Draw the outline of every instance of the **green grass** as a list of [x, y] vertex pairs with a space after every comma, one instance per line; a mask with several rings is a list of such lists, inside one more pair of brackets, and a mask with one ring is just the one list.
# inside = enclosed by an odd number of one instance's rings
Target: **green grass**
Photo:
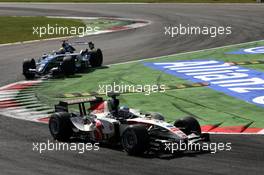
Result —
[[47, 27], [47, 25], [51, 26], [66, 27], [70, 29], [72, 27], [78, 28], [79, 27], [85, 27], [85, 26], [93, 28], [98, 26], [100, 31], [106, 29], [116, 26], [126, 25], [131, 23], [131, 21], [126, 21], [106, 19], [90, 19], [86, 20], [70, 19], [57, 18], [37, 17], [20, 17], [0, 16], [0, 44], [26, 41], [60, 37], [69, 36], [72, 34], [68, 33], [62, 34], [42, 35], [41, 37], [35, 33], [33, 35], [33, 28], [40, 27]]
[[[196, 115], [199, 119], [202, 125], [209, 124], [217, 124], [222, 123], [223, 126], [245, 125], [252, 122], [254, 123], [249, 127], [264, 127], [264, 119], [263, 115], [264, 109], [255, 105], [246, 102], [226, 95], [206, 87], [200, 87], [198, 88], [193, 88], [167, 91], [164, 93], [153, 93], [149, 95], [137, 94], [127, 94], [120, 97], [122, 103], [131, 107], [140, 109], [144, 111], [156, 111], [163, 113], [169, 121], [173, 121], [178, 118], [188, 115]], [[58, 93], [87, 92], [99, 90], [99, 84], [111, 84], [114, 82], [121, 84], [139, 84], [143, 85], [148, 84], [152, 85], [157, 84], [173, 85], [181, 83], [186, 83], [186, 81], [168, 74], [164, 74], [160, 71], [145, 67], [140, 61], [132, 63], [117, 65], [113, 65], [108, 68], [102, 69], [98, 69], [87, 74], [80, 74], [74, 77], [57, 80], [49, 80], [43, 84], [43, 88], [38, 89], [36, 93], [39, 99], [44, 103], [52, 105], [58, 102]], [[208, 50], [204, 51], [171, 56], [167, 56], [150, 60], [146, 60], [146, 62], [171, 61], [181, 60], [202, 59], [210, 59], [228, 61], [258, 60], [263, 59], [263, 55], [233, 55], [225, 54], [225, 52], [236, 50], [240, 48], [259, 46], [264, 45], [264, 41], [244, 45], [225, 48]], [[246, 67], [248, 67], [262, 71], [264, 71], [264, 65], [251, 65]]]
[[147, 3], [253, 3], [257, 1], [255, 0], [124, 0], [102, 0], [0, 0], [0, 2], [85, 2], [90, 3], [97, 2], [101, 3], [106, 2], [130, 2], [140, 3], [138, 2]]
[[4, 43], [8, 43], [25, 41], [41, 39], [59, 37], [66, 36], [68, 35], [46, 35], [40, 38], [39, 36], [35, 34], [33, 36], [33, 27], [36, 27], [47, 26], [48, 23], [50, 26], [54, 26], [57, 24], [58, 26], [69, 27], [74, 26], [78, 27], [81, 26], [85, 26], [85, 25], [81, 20], [71, 19], [59, 19], [55, 18], [39, 17], [19, 17], [1, 16], [0, 19], [0, 44]]

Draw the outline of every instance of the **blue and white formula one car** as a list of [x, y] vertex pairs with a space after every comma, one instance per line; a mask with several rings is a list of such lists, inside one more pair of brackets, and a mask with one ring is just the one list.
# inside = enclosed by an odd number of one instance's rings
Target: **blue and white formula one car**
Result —
[[103, 55], [101, 49], [95, 49], [94, 44], [91, 42], [87, 43], [83, 43], [79, 42], [76, 44], [88, 44], [89, 48], [80, 51], [80, 53], [74, 53], [76, 49], [70, 44], [66, 41], [63, 41], [61, 50], [49, 54], [45, 54], [40, 57], [36, 63], [35, 58], [24, 60], [23, 65], [23, 74], [26, 79], [33, 79], [36, 77], [41, 77], [47, 75], [53, 76], [60, 75], [72, 75], [79, 71], [85, 71], [91, 67], [93, 68], [102, 66], [103, 60]]
[[[173, 153], [165, 147], [177, 143], [193, 143], [209, 141], [209, 135], [206, 133], [201, 133], [201, 129], [197, 120], [192, 117], [188, 117], [181, 119], [175, 121], [174, 125], [166, 122], [161, 114], [155, 113], [141, 113], [134, 109], [130, 109], [127, 107], [119, 107], [119, 99], [116, 98], [117, 94], [112, 94], [108, 95], [112, 98], [103, 101], [103, 97], [99, 97], [76, 99], [64, 101], [60, 101], [58, 105], [55, 105], [55, 113], [50, 116], [49, 127], [50, 132], [54, 139], [61, 141], [65, 141], [75, 137], [97, 142], [114, 145], [122, 145], [123, 149], [130, 155], [140, 155], [149, 152]], [[79, 113], [69, 112], [70, 106], [75, 105], [79, 108]], [[85, 104], [90, 104], [89, 108], [86, 108]]]

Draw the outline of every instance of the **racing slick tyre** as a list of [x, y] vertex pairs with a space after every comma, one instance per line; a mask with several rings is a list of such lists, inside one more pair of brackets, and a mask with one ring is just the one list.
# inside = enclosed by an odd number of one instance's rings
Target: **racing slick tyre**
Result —
[[75, 73], [75, 59], [71, 56], [65, 56], [63, 59], [63, 61], [61, 65], [62, 72], [66, 75], [74, 75]]
[[33, 58], [31, 59], [24, 60], [23, 65], [23, 75], [24, 75], [26, 79], [34, 79], [35, 77], [35, 72], [30, 71], [30, 69], [36, 69], [36, 63], [34, 59]]
[[121, 137], [121, 142], [124, 149], [129, 155], [137, 156], [138, 155], [142, 155], [149, 147], [149, 136], [146, 127], [142, 125], [130, 125], [130, 126], [126, 128]]
[[192, 133], [194, 133], [200, 135], [201, 135], [201, 128], [199, 123], [194, 117], [190, 116], [180, 119], [176, 120], [174, 124], [174, 126], [178, 128], [183, 131], [186, 135], [188, 135]]
[[55, 140], [61, 141], [65, 141], [69, 140], [72, 135], [73, 135], [72, 124], [70, 120], [70, 114], [66, 112], [58, 112], [60, 113], [56, 113], [52, 114], [49, 120], [49, 129], [51, 134]]
[[103, 60], [103, 55], [101, 49], [97, 49], [96, 51], [91, 51], [90, 59], [90, 63], [91, 67], [98, 67], [102, 66]]

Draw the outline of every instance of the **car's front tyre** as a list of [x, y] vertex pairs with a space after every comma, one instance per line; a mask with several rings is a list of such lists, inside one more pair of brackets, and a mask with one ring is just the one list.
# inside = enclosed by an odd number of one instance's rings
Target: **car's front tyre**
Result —
[[124, 149], [129, 155], [134, 155], [134, 156], [138, 155], [142, 155], [149, 147], [149, 136], [146, 127], [143, 125], [131, 125], [126, 128], [121, 137], [121, 142]]

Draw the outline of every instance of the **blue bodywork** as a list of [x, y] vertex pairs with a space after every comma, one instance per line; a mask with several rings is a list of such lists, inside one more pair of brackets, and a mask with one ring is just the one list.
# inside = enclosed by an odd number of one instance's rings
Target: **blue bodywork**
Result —
[[66, 55], [75, 56], [80, 55], [76, 53], [72, 54], [68, 53], [70, 54], [60, 54], [54, 53], [52, 54], [44, 55], [40, 58], [36, 64], [36, 73], [39, 74], [44, 74], [50, 71], [51, 68], [52, 70], [52, 68], [60, 66], [61, 62], [62, 64], [63, 59]]

